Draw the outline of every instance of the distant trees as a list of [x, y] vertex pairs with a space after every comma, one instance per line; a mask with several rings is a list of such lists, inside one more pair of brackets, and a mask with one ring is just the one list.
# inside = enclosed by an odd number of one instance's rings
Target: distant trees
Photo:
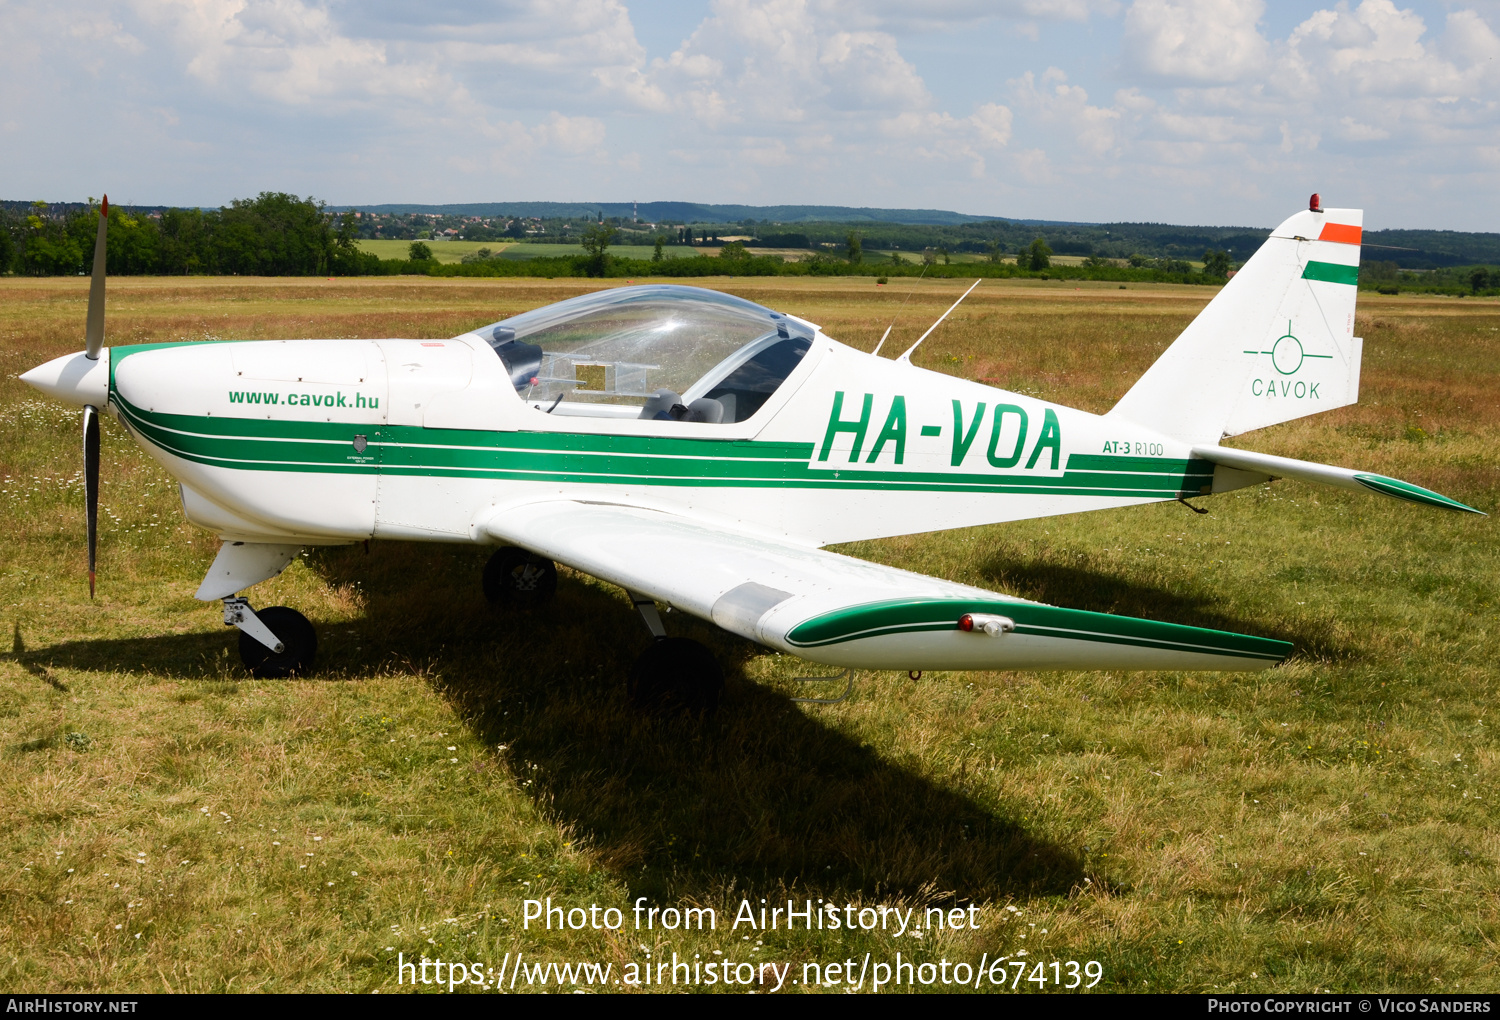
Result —
[[593, 277], [603, 277], [608, 269], [610, 259], [607, 249], [619, 231], [614, 225], [600, 222], [593, 224], [583, 233], [580, 243], [586, 255], [584, 265], [587, 275]]
[[1032, 242], [1024, 255], [1026, 266], [1033, 272], [1048, 269], [1053, 252], [1042, 237], [1038, 236]]
[[863, 263], [862, 242], [862, 235], [857, 231], [851, 231], [847, 234], [846, 243], [847, 255], [849, 263], [857, 265]]
[[12, 263], [14, 257], [15, 243], [12, 237], [12, 218], [7, 209], [0, 208], [0, 273], [6, 271]]
[[999, 264], [1003, 260], [1004, 254], [1001, 246], [999, 242], [990, 242], [985, 245], [988, 262]]
[[[219, 210], [171, 209], [150, 216], [133, 214], [118, 205], [110, 208], [106, 268], [110, 274], [181, 274], [194, 273], [262, 275], [362, 274], [379, 270], [380, 259], [358, 250], [358, 222], [351, 212], [334, 217], [319, 201], [267, 191], [252, 199], [237, 200]], [[72, 274], [91, 271], [99, 205], [92, 199], [85, 206], [57, 216], [46, 203], [35, 202], [23, 220], [7, 216], [0, 223], [0, 271], [10, 268], [27, 275]]]
[[1222, 250], [1208, 250], [1203, 253], [1204, 271], [1205, 275], [1221, 278], [1226, 278], [1231, 265], [1228, 253]]
[[433, 253], [431, 248], [427, 243], [420, 241], [413, 241], [408, 246], [408, 259], [415, 262], [420, 261], [433, 261]]
[[1488, 288], [1491, 284], [1491, 274], [1487, 267], [1480, 266], [1473, 269], [1469, 276], [1469, 281], [1473, 295], [1477, 295], [1480, 291]]
[[794, 232], [786, 233], [761, 233], [757, 239], [759, 245], [764, 247], [781, 248], [793, 248], [806, 249], [811, 247], [811, 242], [809, 237], [806, 233]]
[[651, 260], [654, 263], [660, 263], [664, 258], [664, 245], [665, 239], [664, 235], [658, 235], [655, 237], [653, 254]]
[[719, 256], [722, 259], [744, 259], [749, 257], [749, 253], [743, 242], [733, 241], [735, 242], [727, 242], [720, 247]]

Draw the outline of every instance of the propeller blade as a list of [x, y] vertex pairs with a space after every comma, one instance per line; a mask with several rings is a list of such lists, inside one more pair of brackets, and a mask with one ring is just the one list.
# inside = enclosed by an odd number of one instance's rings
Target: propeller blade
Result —
[[83, 430], [83, 441], [88, 557], [88, 575], [91, 600], [94, 596], [95, 588], [97, 537], [97, 516], [99, 485], [100, 441], [99, 412], [92, 404], [84, 407]]
[[108, 210], [107, 194], [101, 204], [92, 272], [86, 330], [86, 356], [92, 360], [97, 360], [101, 350], [104, 333], [105, 286], [106, 262], [106, 241]]

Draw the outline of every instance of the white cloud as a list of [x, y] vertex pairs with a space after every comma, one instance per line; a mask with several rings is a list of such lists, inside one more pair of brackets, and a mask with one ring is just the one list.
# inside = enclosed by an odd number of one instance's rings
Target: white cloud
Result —
[[1055, 67], [1044, 72], [1039, 86], [1032, 72], [1026, 72], [1022, 77], [1011, 82], [1017, 103], [1043, 124], [1059, 126], [1070, 136], [1076, 147], [1091, 156], [1098, 157], [1114, 153], [1118, 146], [1118, 127], [1122, 114], [1120, 110], [1089, 104], [1086, 90], [1081, 87], [1067, 84], [1066, 73]]
[[988, 103], [981, 106], [970, 119], [974, 125], [980, 143], [996, 147], [1006, 145], [1010, 140], [1013, 124], [1013, 114], [1009, 108], [995, 103]]
[[853, 25], [923, 31], [971, 25], [988, 20], [1035, 19], [1045, 21], [1084, 22], [1093, 14], [1114, 15], [1121, 6], [1118, 0], [928, 0], [918, 5], [905, 0], [822, 0], [817, 6], [825, 16]]
[[[640, 0], [105, 0], [0, 0], [0, 38], [23, 40], [0, 65], [0, 178], [22, 194], [97, 192], [95, 147], [108, 145], [111, 167], [145, 201], [216, 202], [271, 186], [340, 201], [612, 197], [627, 189], [645, 198], [936, 206], [1049, 218], [1226, 218], [1224, 195], [1245, 203], [1242, 222], [1277, 220], [1279, 189], [1323, 180], [1433, 222], [1434, 197], [1463, 194], [1451, 181], [1476, 181], [1488, 196], [1500, 147], [1500, 39], [1492, 0], [1326, 0], [1294, 26], [1270, 29], [1259, 0], [928, 0], [713, 0], [703, 19], [650, 34]], [[55, 127], [84, 120], [99, 124], [99, 139]], [[1467, 227], [1476, 202], [1451, 201]], [[1486, 198], [1478, 207], [1500, 228], [1500, 214]]]
[[1259, 71], [1265, 64], [1269, 47], [1256, 26], [1264, 12], [1263, 0], [1134, 0], [1125, 17], [1123, 43], [1125, 60], [1139, 71], [1156, 78], [1200, 82], [1224, 82], [1240, 80]]

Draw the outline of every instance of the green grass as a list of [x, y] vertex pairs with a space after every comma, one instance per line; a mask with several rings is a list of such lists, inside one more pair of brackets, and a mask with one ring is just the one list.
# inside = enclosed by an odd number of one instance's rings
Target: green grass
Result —
[[[852, 554], [1066, 605], [1285, 638], [1299, 649], [1286, 665], [1258, 674], [1108, 673], [860, 675], [851, 701], [829, 709], [795, 704], [792, 677], [825, 671], [671, 614], [668, 629], [706, 641], [725, 663], [729, 682], [721, 712], [705, 726], [647, 721], [628, 710], [620, 679], [646, 634], [619, 590], [565, 571], [555, 606], [535, 615], [495, 615], [478, 594], [484, 550], [385, 543], [315, 552], [251, 593], [256, 605], [293, 604], [320, 627], [320, 672], [304, 681], [250, 681], [217, 608], [191, 599], [217, 542], [183, 523], [170, 479], [106, 418], [99, 599], [86, 597], [76, 414], [33, 395], [14, 376], [81, 343], [87, 280], [0, 280], [0, 506], [10, 539], [0, 549], [0, 619], [15, 648], [0, 658], [0, 799], [13, 832], [0, 852], [0, 980], [35, 991], [395, 990], [397, 952], [500, 965], [506, 953], [616, 965], [678, 955], [792, 962], [908, 958], [977, 961], [982, 953], [1103, 963], [1102, 991], [1496, 990], [1500, 892], [1494, 782], [1500, 556], [1492, 521], [1285, 481], [1209, 499], [1202, 518], [1175, 503], [858, 544]], [[1500, 304], [1361, 294], [1362, 404], [1237, 439], [1253, 449], [1374, 470], [1426, 486], [1493, 513], [1499, 505]], [[1104, 411], [1210, 297], [1201, 288], [1013, 282], [982, 285], [917, 354], [920, 365]], [[288, 336], [440, 336], [591, 288], [586, 280], [112, 280], [108, 342]], [[824, 324], [832, 335], [868, 350], [895, 315], [891, 345], [904, 349], [967, 282], [771, 279], [713, 283]], [[931, 936], [727, 931], [739, 901], [793, 897], [865, 904], [980, 905], [981, 930]], [[707, 905], [721, 912], [716, 933], [521, 931], [525, 896], [576, 906]]]

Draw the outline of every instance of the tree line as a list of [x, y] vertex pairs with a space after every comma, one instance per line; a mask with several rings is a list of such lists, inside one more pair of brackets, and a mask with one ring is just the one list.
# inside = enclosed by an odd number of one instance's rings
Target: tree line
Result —
[[[356, 219], [350, 212], [336, 216], [315, 200], [278, 192], [264, 192], [254, 198], [234, 201], [220, 209], [170, 208], [144, 215], [119, 206], [110, 206], [106, 257], [107, 271], [113, 275], [363, 275], [386, 271], [379, 258], [358, 250]], [[87, 205], [58, 214], [51, 213], [46, 203], [35, 203], [23, 214], [0, 209], [0, 272], [42, 276], [87, 273], [92, 267], [98, 219], [98, 204], [90, 199]]]
[[[278, 192], [266, 192], [216, 209], [163, 208], [146, 211], [111, 206], [106, 265], [112, 275], [358, 275], [671, 277], [757, 275], [971, 276], [1217, 284], [1223, 282], [1234, 263], [1225, 249], [1204, 250], [1202, 271], [1179, 257], [1152, 258], [1131, 252], [1125, 266], [1094, 253], [1078, 266], [1056, 266], [1052, 244], [1038, 235], [1015, 245], [987, 242], [988, 263], [949, 264], [947, 246], [914, 250], [911, 261], [899, 250], [875, 259], [865, 251], [871, 240], [862, 228], [851, 232], [845, 224], [840, 254], [816, 247], [801, 261], [787, 261], [776, 255], [753, 255], [739, 242], [724, 244], [717, 256], [664, 257], [665, 231], [655, 236], [656, 252], [651, 259], [619, 258], [608, 251], [619, 234], [615, 224], [597, 221], [584, 229], [578, 255], [523, 260], [474, 257], [459, 265], [439, 265], [427, 244], [413, 243], [406, 259], [383, 259], [358, 249], [361, 225], [353, 210], [335, 213], [316, 200]], [[99, 206], [93, 201], [56, 209], [44, 203], [0, 205], [0, 272], [42, 276], [88, 273], [92, 264]], [[1360, 285], [1372, 289], [1482, 295], [1500, 292], [1500, 268], [1471, 265], [1415, 272], [1393, 262], [1364, 262]], [[806, 235], [769, 235], [764, 240], [810, 243]]]

